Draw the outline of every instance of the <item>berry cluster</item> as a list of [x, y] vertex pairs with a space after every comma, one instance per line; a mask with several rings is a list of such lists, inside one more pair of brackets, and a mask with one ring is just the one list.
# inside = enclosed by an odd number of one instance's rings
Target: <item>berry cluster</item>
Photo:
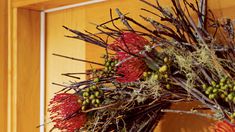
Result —
[[[89, 108], [98, 107], [99, 107], [103, 100], [103, 91], [99, 88], [97, 84], [93, 84], [95, 85], [92, 85], [88, 88], [84, 89], [84, 91], [82, 93], [83, 100], [82, 101], [82, 109], [83, 111]], [[96, 78], [93, 80], [95, 83], [99, 81], [99, 78]]]
[[[164, 82], [168, 82], [167, 81], [169, 77], [169, 60], [166, 56], [163, 61], [164, 61], [164, 63], [157, 71], [149, 72], [144, 72], [143, 75], [143, 79], [145, 80], [149, 80], [147, 79], [151, 78], [155, 80], [157, 80], [161, 81], [160, 80]], [[170, 84], [166, 84], [165, 86], [168, 90], [169, 89], [171, 88]]]
[[219, 82], [211, 81], [211, 84], [208, 86], [204, 84], [203, 83], [202, 87], [207, 95], [208, 95], [209, 99], [215, 99], [220, 98], [227, 102], [231, 102], [235, 104], [235, 82], [233, 82], [226, 77], [222, 77], [224, 78], [221, 78]]

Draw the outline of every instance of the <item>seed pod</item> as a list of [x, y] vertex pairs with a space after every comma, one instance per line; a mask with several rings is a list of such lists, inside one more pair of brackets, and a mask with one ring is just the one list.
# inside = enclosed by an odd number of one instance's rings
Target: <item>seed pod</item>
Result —
[[235, 96], [233, 99], [233, 103], [235, 104]]
[[227, 96], [225, 99], [226, 102], [229, 102], [229, 100]]
[[115, 62], [111, 62], [111, 65], [112, 67], [115, 66]]
[[93, 104], [97, 103], [96, 102], [96, 99], [94, 99], [90, 102]]
[[214, 86], [216, 86], [216, 82], [215, 81], [211, 81], [212, 86], [216, 87]]
[[102, 75], [105, 73], [102, 71], [100, 71], [99, 74]]
[[91, 102], [89, 101], [91, 100], [87, 99], [84, 101], [88, 104]]
[[111, 71], [112, 69], [112, 67], [110, 65], [108, 68], [108, 71]]
[[143, 74], [143, 77], [147, 77], [148, 75], [147, 71], [146, 73], [145, 71]]
[[90, 100], [91, 98], [91, 100], [95, 98], [95, 95], [92, 94], [89, 98]]
[[221, 87], [222, 90], [226, 90], [228, 87], [228, 85], [225, 85]]
[[205, 94], [206, 93], [208, 96], [210, 94], [210, 90], [206, 90]]
[[93, 91], [97, 89], [96, 85], [94, 85], [91, 87], [92, 91]]
[[221, 94], [220, 97], [223, 99], [226, 97], [225, 94]]
[[97, 82], [99, 82], [100, 79], [98, 78], [96, 78], [92, 81]]
[[213, 89], [213, 93], [217, 93], [219, 91], [217, 89]]
[[221, 78], [220, 82], [223, 83], [226, 81], [226, 78], [222, 77], [224, 78]]
[[159, 72], [162, 73], [166, 72], [167, 70], [167, 65], [163, 65], [163, 66], [159, 68]]
[[100, 104], [100, 100], [98, 99], [96, 99], [96, 104]]
[[205, 91], [207, 88], [206, 84], [203, 84], [202, 87]]
[[114, 61], [115, 65], [118, 63], [118, 60], [116, 60]]
[[210, 94], [209, 97], [209, 99], [215, 99], [215, 94]]
[[100, 95], [99, 91], [96, 91], [95, 93], [95, 97], [101, 96]]
[[103, 90], [99, 90], [100, 95], [102, 95], [103, 94]]
[[84, 106], [82, 106], [81, 110], [82, 108], [82, 111], [85, 111], [86, 107]]
[[233, 118], [235, 118], [235, 112], [230, 116]]
[[85, 100], [82, 102], [82, 106], [83, 104], [84, 106], [88, 104], [87, 103]]
[[108, 67], [105, 67], [104, 70], [106, 73], [108, 71]]
[[90, 91], [89, 87], [88, 89], [87, 87], [85, 91], [89, 93]]
[[108, 66], [106, 67], [110, 66], [110, 61], [107, 61], [105, 64], [105, 66]]
[[228, 100], [233, 100], [234, 94], [232, 93], [231, 92], [228, 96]]
[[89, 93], [87, 92], [83, 92], [83, 97], [88, 97], [89, 95]]
[[156, 73], [153, 77], [153, 79], [158, 80], [159, 78], [159, 77]]
[[171, 88], [169, 83], [168, 85], [167, 83], [166, 88], [169, 89]]
[[166, 63], [170, 62], [169, 61], [169, 60], [166, 56], [164, 59], [165, 64]]
[[220, 82], [220, 85], [221, 87], [224, 86], [224, 82]]
[[233, 91], [235, 91], [235, 85], [233, 88]]
[[209, 86], [207, 90], [208, 91], [210, 92], [208, 93], [212, 92], [213, 88], [214, 87]]
[[166, 74], [164, 74], [164, 78], [166, 78], [167, 80], [168, 76], [167, 74]]

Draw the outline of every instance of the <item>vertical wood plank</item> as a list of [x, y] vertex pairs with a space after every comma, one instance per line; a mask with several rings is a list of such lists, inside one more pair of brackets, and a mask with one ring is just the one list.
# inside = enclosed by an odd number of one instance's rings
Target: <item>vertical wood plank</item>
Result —
[[37, 132], [40, 130], [35, 126], [39, 125], [40, 111], [40, 89], [39, 85], [40, 75], [40, 12], [24, 9], [18, 9], [17, 16], [17, 72], [17, 78], [16, 101], [16, 106], [17, 110], [16, 114], [17, 132]]
[[1, 0], [0, 3], [0, 40], [0, 118], [0, 129], [3, 131], [7, 131], [7, 49], [8, 51], [7, 44], [7, 7], [7, 0]]

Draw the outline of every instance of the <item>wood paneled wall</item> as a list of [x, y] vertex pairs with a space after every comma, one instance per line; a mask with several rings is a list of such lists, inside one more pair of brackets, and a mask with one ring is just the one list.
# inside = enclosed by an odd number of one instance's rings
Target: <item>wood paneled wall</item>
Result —
[[[0, 0], [0, 104], [0, 131], [6, 132], [7, 114], [7, 106], [11, 106], [8, 110], [11, 120], [8, 124], [11, 128], [8, 132], [30, 132], [39, 131], [36, 127], [39, 123], [39, 51], [39, 12], [34, 10], [41, 10], [80, 2], [88, 0], [10, 0]], [[235, 0], [208, 0], [208, 5], [210, 9], [215, 12], [215, 14], [218, 18], [227, 17], [235, 17]], [[95, 19], [97, 14], [103, 13], [103, 19], [97, 19], [97, 24], [108, 18], [108, 10], [99, 11], [97, 6], [103, 6], [100, 4], [96, 5], [93, 5], [92, 10], [87, 11], [87, 18], [86, 20], [87, 24]], [[169, 130], [169, 123], [175, 126], [179, 126], [178, 120], [173, 120], [176, 116], [173, 114], [164, 119], [157, 130], [165, 131]], [[137, 15], [136, 10], [138, 0], [124, 0], [129, 4], [121, 6], [122, 11]], [[118, 7], [122, 4], [117, 0], [108, 0], [104, 7], [108, 8], [112, 6], [113, 8]], [[94, 54], [87, 53], [91, 50], [90, 46], [86, 46], [86, 58], [90, 59], [97, 56], [98, 52]], [[14, 15], [14, 18], [7, 22], [7, 2], [10, 1], [9, 4], [10, 17]], [[10, 41], [7, 42], [7, 23], [9, 23], [10, 29]], [[186, 119], [189, 122], [195, 118], [190, 116]], [[88, 26], [84, 28], [93, 30], [93, 26]], [[7, 95], [10, 95], [9, 100], [9, 104], [7, 104]], [[184, 105], [180, 105], [176, 108], [184, 107]], [[6, 43], [11, 49], [7, 49]], [[9, 80], [7, 80], [7, 76], [11, 76]], [[180, 125], [186, 125], [182, 121]], [[16, 9], [14, 8], [26, 8], [24, 9]], [[199, 122], [194, 122], [193, 126]], [[7, 81], [9, 86], [7, 89]], [[190, 123], [186, 126], [190, 127]], [[7, 53], [8, 50], [12, 53]], [[8, 58], [7, 54], [11, 55]], [[6, 64], [12, 64], [9, 66]], [[164, 0], [160, 1], [166, 2]]]
[[7, 74], [8, 76], [7, 69], [7, 32], [7, 0], [0, 0], [0, 132], [1, 130], [6, 131], [7, 129]]

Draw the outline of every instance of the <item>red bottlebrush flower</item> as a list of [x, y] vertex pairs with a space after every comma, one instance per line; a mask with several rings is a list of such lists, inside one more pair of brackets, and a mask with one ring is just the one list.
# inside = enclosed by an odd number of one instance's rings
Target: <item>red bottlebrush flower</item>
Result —
[[228, 123], [229, 122], [223, 121], [220, 121], [216, 122], [216, 123], [214, 128], [215, 132], [235, 132], [235, 127]]
[[109, 48], [117, 52], [117, 59], [120, 61], [122, 61], [130, 57], [131, 55], [129, 54], [133, 54], [139, 57], [134, 57], [125, 61], [118, 66], [117, 70], [117, 74], [121, 75], [121, 77], [117, 77], [117, 81], [120, 82], [131, 82], [135, 81], [140, 78], [140, 77], [143, 73], [148, 68], [145, 62], [141, 59], [142, 57], [143, 56], [139, 55], [139, 52], [144, 50], [146, 45], [150, 44], [149, 43], [145, 38], [135, 33], [131, 32], [125, 32], [118, 38], [117, 38], [115, 42], [109, 45]]
[[50, 118], [55, 124], [54, 127], [59, 128], [57, 129], [64, 130], [70, 132], [74, 132], [75, 130], [79, 130], [85, 123], [87, 119], [86, 116], [86, 114], [80, 112], [81, 106], [82, 105], [78, 102], [79, 98], [77, 95], [66, 93], [60, 93], [62, 94], [57, 94], [50, 102], [49, 106]]

